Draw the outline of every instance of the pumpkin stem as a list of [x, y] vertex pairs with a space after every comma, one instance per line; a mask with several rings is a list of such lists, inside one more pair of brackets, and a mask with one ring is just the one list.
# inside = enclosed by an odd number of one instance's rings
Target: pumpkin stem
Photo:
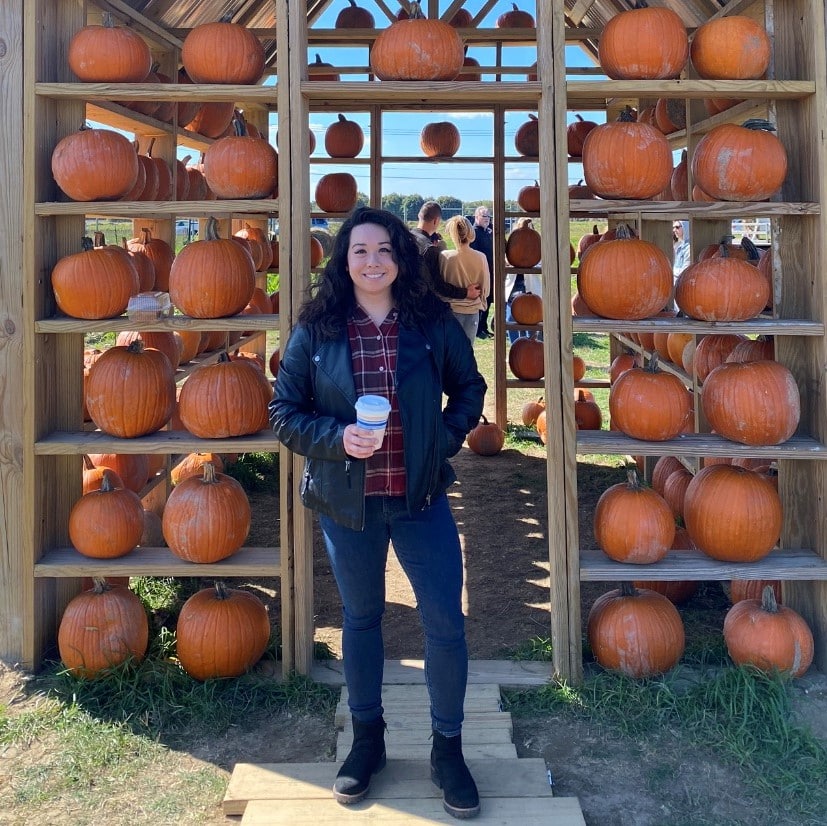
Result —
[[631, 239], [635, 238], [635, 234], [629, 225], [624, 223], [620, 223], [616, 228], [616, 239]]
[[638, 595], [638, 592], [634, 585], [632, 581], [621, 581], [620, 586], [621, 596], [626, 597], [634, 597]]
[[228, 599], [230, 595], [223, 581], [215, 580], [214, 586], [216, 594], [216, 598], [222, 601]]
[[110, 492], [116, 489], [115, 485], [112, 478], [111, 470], [107, 469], [103, 471], [99, 492]]
[[141, 240], [144, 245], [146, 245], [152, 240], [152, 236], [151, 232], [149, 228], [141, 228]]
[[92, 238], [88, 236], [83, 236], [81, 239], [81, 245], [82, 251], [92, 251], [94, 248], [94, 243]]
[[226, 351], [222, 351], [217, 359], [217, 363], [228, 363], [232, 361], [229, 355]]
[[108, 11], [103, 13], [102, 19], [102, 23], [103, 27], [108, 28], [112, 28], [117, 27], [112, 13]]
[[630, 465], [626, 470], [628, 487], [633, 490], [640, 490], [643, 486], [639, 478], [636, 467], [634, 465]]
[[647, 369], [651, 373], [655, 373], [659, 372], [658, 357], [659, 359], [658, 353], [656, 350], [652, 352]]
[[205, 229], [205, 240], [220, 240], [218, 225], [217, 219], [213, 216], [208, 216], [207, 223]]
[[760, 260], [761, 254], [757, 247], [749, 237], [743, 236], [740, 242], [740, 245], [747, 254], [748, 260], [752, 262]]
[[111, 587], [106, 581], [103, 577], [93, 577], [93, 590], [95, 594], [102, 594], [111, 589]]
[[152, 157], [152, 152], [155, 142], [156, 138], [152, 137], [150, 140], [145, 154], [149, 157]]
[[135, 338], [127, 347], [127, 351], [130, 353], [134, 353], [139, 354], [143, 352], [144, 346], [143, 341], [139, 338]]
[[409, 19], [425, 19], [426, 16], [421, 8], [420, 3], [416, 1], [410, 3], [409, 12]]
[[235, 136], [240, 137], [247, 136], [247, 127], [245, 118], [240, 110], [235, 110], [233, 121], [232, 120]]
[[774, 593], [773, 588], [770, 584], [764, 587], [762, 594], [761, 605], [763, 610], [773, 614], [777, 614], [779, 609]]
[[206, 461], [202, 463], [202, 477], [201, 481], [206, 484], [215, 484], [217, 481], [215, 467], [211, 461]]
[[742, 123], [742, 127], [753, 130], [770, 131], [768, 132], [776, 131], [776, 127], [770, 121], [756, 118], [754, 119], [749, 119]]
[[618, 117], [618, 122], [635, 122], [636, 118], [631, 106], [627, 104], [624, 108], [620, 113]]

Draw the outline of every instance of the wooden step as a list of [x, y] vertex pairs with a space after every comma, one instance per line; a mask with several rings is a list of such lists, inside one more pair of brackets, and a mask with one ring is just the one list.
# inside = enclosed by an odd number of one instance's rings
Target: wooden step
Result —
[[[331, 789], [341, 762], [318, 762], [314, 763], [270, 763], [262, 764], [240, 763], [235, 765], [223, 802], [223, 810], [226, 815], [241, 815], [249, 801], [262, 800], [276, 801], [291, 800], [331, 800]], [[477, 784], [481, 798], [502, 797], [530, 797], [547, 799], [553, 796], [549, 784], [546, 764], [542, 758], [470, 759], [467, 762]], [[425, 760], [390, 760], [372, 782], [369, 796], [374, 800], [391, 800], [399, 798], [441, 798], [441, 793], [430, 780], [429, 762]]]
[[[509, 740], [501, 740], [496, 742], [466, 743], [463, 737], [463, 755], [467, 758], [517, 758], [516, 746]], [[425, 743], [397, 742], [386, 738], [386, 751], [388, 759], [404, 759], [429, 760], [431, 749], [430, 741]], [[341, 760], [345, 759], [350, 750], [350, 744], [344, 745], [337, 744], [336, 759]]]
[[[420, 717], [426, 720], [430, 721], [429, 705], [427, 701], [415, 701], [400, 703], [384, 703], [385, 707], [384, 717], [389, 726], [392, 719], [407, 717]], [[510, 713], [500, 711], [498, 705], [489, 700], [482, 700], [478, 701], [466, 699], [464, 706], [465, 720], [470, 721], [474, 716], [489, 715], [501, 715]], [[351, 713], [346, 703], [339, 702], [334, 717], [334, 725], [338, 728], [343, 728], [351, 723]]]
[[[441, 799], [425, 798], [413, 798], [390, 801], [365, 800], [350, 806], [343, 806], [332, 800], [252, 801], [248, 806], [241, 821], [242, 826], [322, 826], [329, 824], [370, 823], [382, 826], [396, 826], [432, 824], [449, 824], [453, 826], [458, 822], [444, 810]], [[472, 823], [487, 826], [574, 826], [586, 826], [577, 797], [547, 799], [527, 798], [490, 798], [482, 802], [482, 810]]]
[[[406, 701], [421, 701], [428, 702], [428, 693], [423, 681], [419, 683], [383, 685], [382, 690], [383, 705]], [[487, 684], [469, 684], [466, 689], [465, 701], [491, 701], [497, 707], [501, 700], [501, 691], [499, 685], [491, 683]], [[347, 687], [343, 686], [341, 690], [341, 701], [346, 704], [349, 697]]]
[[[429, 711], [414, 707], [406, 709], [393, 708], [385, 711], [384, 718], [388, 731], [393, 731], [405, 728], [424, 728], [430, 732], [431, 726], [431, 719]], [[468, 727], [476, 725], [490, 725], [496, 727], [506, 727], [510, 729], [512, 724], [510, 712], [505, 712], [494, 710], [469, 710], [466, 706], [463, 724], [463, 732]], [[338, 707], [333, 721], [338, 729], [352, 729], [352, 720], [349, 710]]]

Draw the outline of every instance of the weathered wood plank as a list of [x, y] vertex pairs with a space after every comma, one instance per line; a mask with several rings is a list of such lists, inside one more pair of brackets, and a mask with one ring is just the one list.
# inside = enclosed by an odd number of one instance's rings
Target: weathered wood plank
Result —
[[[137, 322], [125, 315], [103, 320], [85, 320], [61, 316], [35, 321], [35, 330], [39, 333], [57, 333], [118, 332], [126, 330], [153, 331], [196, 330], [219, 330], [238, 331], [279, 329], [279, 315], [260, 315], [242, 315], [211, 319], [198, 319], [187, 316], [177, 315], [145, 322]], [[221, 351], [196, 356], [196, 359], [206, 360], [213, 357], [217, 358]], [[243, 336], [233, 347], [239, 347], [247, 342]]]
[[[383, 703], [386, 707], [391, 705], [396, 706], [403, 703], [422, 702], [427, 702], [428, 695], [424, 680], [414, 684], [388, 684], [386, 675], [382, 690]], [[470, 701], [477, 701], [481, 703], [489, 703], [492, 709], [498, 709], [502, 697], [499, 685], [492, 683], [472, 683], [467, 686], [465, 697], [466, 705]], [[343, 685], [341, 692], [341, 702], [346, 704], [348, 699], [348, 688]], [[386, 667], [391, 664], [386, 660]]]
[[256, 434], [218, 439], [200, 439], [185, 431], [161, 431], [145, 436], [128, 439], [119, 439], [98, 431], [88, 432], [76, 432], [56, 431], [35, 443], [35, 455], [74, 455], [86, 453], [154, 453], [223, 452], [278, 452], [279, 444], [271, 430], [263, 430]]
[[[430, 719], [427, 696], [417, 701], [406, 701], [402, 703], [387, 703], [383, 691], [383, 706], [385, 710], [384, 717], [390, 728], [392, 720], [395, 726], [410, 725], [421, 726]], [[466, 699], [464, 705], [464, 720], [466, 724], [486, 723], [490, 720], [500, 726], [500, 719], [507, 719], [510, 726], [510, 714], [493, 707], [490, 700], [480, 701]], [[338, 728], [343, 728], [351, 724], [351, 713], [346, 703], [339, 702], [334, 715], [334, 725]]]
[[[468, 743], [463, 737], [463, 753], [466, 758], [482, 758], [517, 759], [516, 746], [508, 740], [494, 742]], [[429, 760], [432, 745], [430, 740], [426, 743], [411, 743], [404, 741], [392, 740], [386, 737], [387, 759], [406, 759]], [[345, 747], [337, 746], [336, 760], [344, 760], [350, 749], [350, 744], [346, 742]]]
[[583, 216], [599, 216], [610, 217], [617, 220], [625, 220], [627, 216], [650, 218], [658, 217], [671, 220], [676, 218], [699, 217], [711, 219], [795, 215], [819, 215], [822, 211], [820, 203], [813, 201], [717, 202], [713, 203], [693, 201], [650, 201], [583, 199], [574, 199], [569, 202], [572, 215]]
[[248, 215], [259, 217], [263, 214], [270, 215], [278, 215], [278, 202], [272, 199], [254, 200], [223, 199], [225, 200], [179, 202], [173, 201], [120, 202], [98, 201], [93, 202], [55, 201], [46, 201], [35, 204], [35, 214], [39, 216], [55, 216], [70, 215], [96, 217], [147, 218], [167, 219], [176, 216], [196, 218], [205, 218], [209, 217], [242, 219]]
[[604, 334], [643, 331], [678, 332], [687, 332], [699, 335], [710, 333], [720, 334], [724, 333], [770, 335], [806, 336], [821, 337], [825, 335], [825, 324], [821, 321], [813, 321], [802, 319], [758, 317], [745, 322], [708, 322], [679, 317], [654, 318], [638, 321], [615, 320], [602, 318], [577, 316], [572, 319], [573, 331], [600, 333]]

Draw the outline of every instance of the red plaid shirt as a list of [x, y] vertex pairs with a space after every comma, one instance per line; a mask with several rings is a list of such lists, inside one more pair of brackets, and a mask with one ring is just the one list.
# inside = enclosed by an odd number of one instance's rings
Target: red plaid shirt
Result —
[[399, 326], [397, 310], [393, 309], [378, 328], [362, 308], [356, 305], [348, 321], [348, 335], [351, 347], [354, 382], [357, 395], [372, 394], [383, 396], [391, 402], [391, 409], [383, 445], [366, 462], [366, 495], [404, 496], [406, 492], [406, 479], [402, 425], [395, 385], [395, 375], [397, 363]]

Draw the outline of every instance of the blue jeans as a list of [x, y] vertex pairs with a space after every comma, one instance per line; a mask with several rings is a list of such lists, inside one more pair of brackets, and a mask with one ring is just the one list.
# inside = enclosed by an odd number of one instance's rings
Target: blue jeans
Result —
[[479, 323], [479, 311], [470, 314], [466, 313], [453, 312], [453, 314], [462, 327], [472, 346], [474, 345]]
[[461, 601], [463, 569], [458, 533], [445, 493], [421, 511], [409, 517], [404, 497], [369, 496], [365, 501], [365, 528], [360, 532], [342, 526], [325, 516], [320, 516], [320, 526], [343, 604], [343, 660], [351, 713], [358, 720], [369, 723], [383, 713], [381, 697], [384, 657], [381, 623], [385, 608], [385, 576], [387, 555], [390, 540], [413, 589], [425, 636], [425, 678], [430, 698], [432, 727], [447, 737], [461, 732], [468, 666], [468, 658]]

